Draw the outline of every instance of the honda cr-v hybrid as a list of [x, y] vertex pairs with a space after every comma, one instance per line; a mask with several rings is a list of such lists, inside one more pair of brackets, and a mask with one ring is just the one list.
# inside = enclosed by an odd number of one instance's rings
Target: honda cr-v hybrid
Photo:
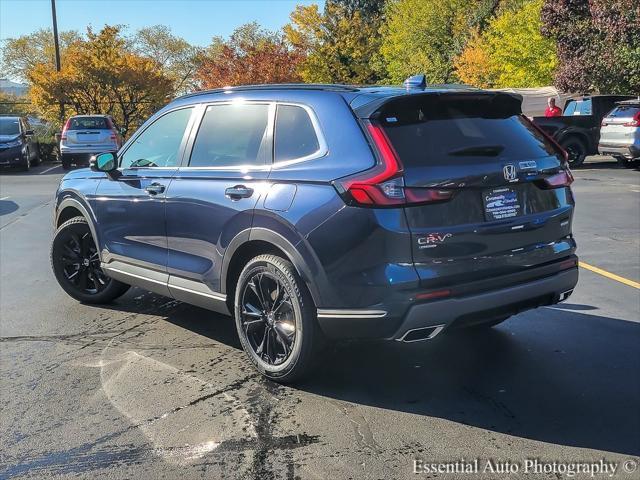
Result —
[[149, 119], [117, 153], [97, 154], [90, 169], [77, 170], [63, 177], [57, 193], [52, 263], [56, 279], [69, 295], [87, 304], [113, 301], [132, 285], [234, 317], [239, 337], [250, 360], [267, 377], [284, 382], [298, 378], [309, 366], [320, 343], [333, 339], [384, 339], [406, 342], [430, 339], [448, 329], [494, 325], [519, 312], [565, 300], [579, 279], [571, 226], [574, 202], [569, 186], [573, 179], [562, 150], [521, 114], [521, 98], [510, 94], [449, 86], [406, 88], [317, 85], [267, 85], [200, 92], [178, 98]]

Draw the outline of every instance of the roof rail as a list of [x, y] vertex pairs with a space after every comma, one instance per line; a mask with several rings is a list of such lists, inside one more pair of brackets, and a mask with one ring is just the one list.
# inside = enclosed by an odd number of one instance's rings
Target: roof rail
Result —
[[232, 91], [273, 90], [295, 89], [304, 90], [324, 90], [329, 91], [352, 92], [358, 91], [359, 87], [350, 85], [332, 84], [323, 84], [287, 83], [281, 83], [279, 84], [265, 84], [249, 85], [231, 86], [220, 88], [199, 91], [186, 94], [176, 98], [176, 100], [179, 99], [188, 98], [203, 95]]

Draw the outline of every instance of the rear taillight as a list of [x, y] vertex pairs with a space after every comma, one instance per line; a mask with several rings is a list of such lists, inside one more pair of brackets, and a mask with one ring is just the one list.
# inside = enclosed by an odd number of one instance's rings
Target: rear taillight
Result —
[[640, 110], [636, 112], [631, 121], [623, 124], [624, 126], [633, 127], [640, 127]]
[[402, 164], [388, 137], [380, 125], [370, 122], [365, 122], [366, 127], [372, 142], [379, 155], [380, 162], [371, 169], [365, 172], [336, 181], [335, 186], [348, 204], [372, 207], [383, 207], [404, 206], [437, 202], [448, 200], [453, 197], [453, 191], [427, 188], [415, 188], [405, 187]]
[[569, 169], [563, 169], [558, 173], [544, 179], [542, 181], [540, 187], [547, 189], [551, 189], [564, 187], [568, 187], [573, 183], [574, 179], [573, 175]]
[[67, 136], [66, 133], [70, 126], [71, 119], [68, 119], [65, 124], [61, 133], [61, 140], [67, 140]]

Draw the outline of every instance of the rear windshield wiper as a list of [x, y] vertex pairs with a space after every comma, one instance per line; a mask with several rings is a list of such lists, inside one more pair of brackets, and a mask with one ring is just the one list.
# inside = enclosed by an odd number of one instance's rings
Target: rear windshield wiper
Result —
[[448, 155], [453, 156], [495, 156], [501, 153], [504, 149], [504, 145], [480, 145], [476, 146], [466, 147], [448, 152]]

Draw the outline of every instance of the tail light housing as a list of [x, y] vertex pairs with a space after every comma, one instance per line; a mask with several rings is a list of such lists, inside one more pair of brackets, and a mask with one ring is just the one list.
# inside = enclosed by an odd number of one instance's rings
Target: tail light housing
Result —
[[623, 124], [624, 126], [633, 127], [640, 127], [640, 109], [639, 111], [635, 113], [630, 122], [627, 122]]
[[364, 172], [335, 181], [334, 185], [345, 201], [351, 205], [376, 208], [406, 206], [446, 201], [453, 197], [454, 192], [451, 190], [405, 187], [403, 167], [398, 155], [382, 127], [378, 124], [367, 120], [365, 126], [372, 143], [378, 153], [379, 161], [374, 167]]
[[69, 118], [65, 123], [65, 124], [61, 133], [61, 140], [65, 141], [67, 138], [66, 132], [70, 127], [71, 119]]
[[570, 170], [567, 168], [561, 170], [557, 173], [549, 177], [543, 179], [540, 184], [541, 188], [546, 189], [562, 188], [570, 186], [573, 182], [574, 178]]

